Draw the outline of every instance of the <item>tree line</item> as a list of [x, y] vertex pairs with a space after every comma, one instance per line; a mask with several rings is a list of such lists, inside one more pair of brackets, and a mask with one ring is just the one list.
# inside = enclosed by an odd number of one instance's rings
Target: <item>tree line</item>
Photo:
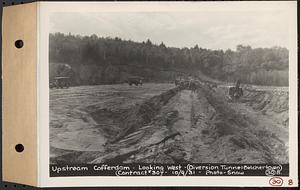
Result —
[[[49, 34], [49, 48], [50, 80], [54, 77], [60, 75], [68, 75], [71, 79], [73, 85], [111, 84], [124, 82], [129, 76], [140, 76], [145, 78], [145, 81], [154, 82], [168, 82], [172, 81], [177, 77], [191, 75], [196, 76], [205, 75], [213, 79], [229, 82], [233, 82], [239, 79], [242, 83], [246, 83], [262, 85], [269, 85], [284, 86], [288, 85], [288, 49], [283, 47], [261, 48], [253, 48], [249, 46], [242, 45], [238, 45], [235, 51], [231, 50], [213, 50], [202, 48], [197, 45], [190, 48], [186, 48], [167, 47], [163, 42], [160, 44], [154, 44], [149, 39], [143, 42], [136, 42], [129, 40], [123, 40], [119, 38], [99, 37], [97, 35], [85, 36], [57, 33]], [[67, 64], [72, 69], [64, 74], [62, 66]]]

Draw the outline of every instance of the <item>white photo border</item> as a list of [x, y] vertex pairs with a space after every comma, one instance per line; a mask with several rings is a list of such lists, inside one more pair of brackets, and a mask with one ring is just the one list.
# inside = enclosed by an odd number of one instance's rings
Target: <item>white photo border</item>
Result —
[[[39, 159], [39, 186], [44, 187], [51, 187], [102, 186], [186, 186], [220, 186], [261, 187], [263, 186], [270, 187], [269, 181], [271, 177], [267, 176], [263, 176], [259, 177], [255, 176], [193, 176], [181, 177], [173, 176], [165, 176], [159, 177], [155, 176], [137, 177], [113, 177], [101, 176], [93, 177], [89, 176], [83, 177], [50, 177], [49, 166], [49, 50], [49, 19], [50, 15], [56, 12], [97, 12], [101, 11], [110, 12], [114, 12], [169, 11], [205, 11], [209, 10], [218, 11], [226, 11], [237, 10], [241, 11], [252, 10], [259, 10], [264, 11], [277, 9], [288, 11], [290, 16], [289, 23], [289, 120], [289, 153], [290, 177], [282, 177], [283, 181], [283, 186], [298, 186], [298, 124], [297, 107], [298, 103], [297, 96], [297, 2], [289, 1], [285, 2], [281, 1], [266, 1], [260, 2], [256, 1], [240, 2], [235, 2], [130, 2], [39, 2], [38, 8], [38, 32], [39, 36], [38, 47], [39, 54], [38, 73], [38, 127], [39, 141], [38, 145]], [[289, 179], [293, 179], [293, 185], [288, 185]]]

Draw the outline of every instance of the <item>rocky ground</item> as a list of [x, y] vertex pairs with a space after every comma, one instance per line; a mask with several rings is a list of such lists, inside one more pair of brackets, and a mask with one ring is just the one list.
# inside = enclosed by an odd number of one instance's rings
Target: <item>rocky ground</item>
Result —
[[50, 90], [50, 143], [51, 163], [91, 163], [118, 162], [131, 163], [135, 162], [148, 163], [182, 163], [186, 162], [199, 163], [288, 163], [288, 91], [284, 89], [275, 89], [269, 88], [263, 89], [255, 87], [245, 89], [244, 95], [239, 101], [229, 102], [226, 98], [228, 89], [225, 85], [211, 86], [203, 84], [194, 92], [177, 88], [172, 84], [146, 84], [138, 87], [125, 84], [111, 85], [72, 87], [68, 89], [60, 89]]

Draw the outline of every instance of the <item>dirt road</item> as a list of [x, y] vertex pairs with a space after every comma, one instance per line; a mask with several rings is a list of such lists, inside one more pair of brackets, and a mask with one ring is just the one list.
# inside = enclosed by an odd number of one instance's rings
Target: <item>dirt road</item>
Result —
[[51, 120], [50, 127], [51, 162], [56, 163], [60, 162], [89, 163], [118, 162], [130, 163], [134, 162], [151, 163], [175, 163], [179, 162], [206, 163], [288, 163], [288, 91], [247, 91], [242, 99], [238, 102], [227, 102], [224, 98], [227, 92], [227, 88], [221, 87], [210, 88], [203, 85], [194, 92], [187, 90], [181, 90], [170, 84], [147, 84], [142, 87], [131, 87], [124, 85], [77, 87], [64, 90], [54, 90], [50, 92], [50, 114]]

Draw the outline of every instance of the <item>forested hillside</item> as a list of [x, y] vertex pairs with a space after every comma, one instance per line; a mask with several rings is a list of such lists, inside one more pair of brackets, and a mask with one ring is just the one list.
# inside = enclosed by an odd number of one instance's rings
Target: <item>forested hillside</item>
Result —
[[[103, 38], [95, 35], [89, 36], [76, 36], [69, 34], [56, 33], [49, 36], [50, 81], [54, 76], [65, 75], [71, 76], [72, 85], [101, 84], [111, 84], [124, 82], [128, 76], [141, 76], [145, 78], [145, 81], [154, 82], [166, 82], [174, 80], [177, 76], [184, 75], [192, 75], [196, 76], [202, 73], [214, 79], [231, 82], [239, 79], [244, 83], [249, 83], [263, 85], [271, 85], [284, 86], [288, 85], [288, 49], [279, 47], [267, 48], [252, 48], [249, 46], [238, 45], [235, 51], [231, 50], [211, 50], [202, 48], [197, 46], [190, 48], [184, 48], [166, 47], [164, 43], [159, 44], [154, 44], [149, 40], [141, 43], [125, 40], [118, 38]], [[71, 71], [66, 71], [62, 65], [70, 65]]]

